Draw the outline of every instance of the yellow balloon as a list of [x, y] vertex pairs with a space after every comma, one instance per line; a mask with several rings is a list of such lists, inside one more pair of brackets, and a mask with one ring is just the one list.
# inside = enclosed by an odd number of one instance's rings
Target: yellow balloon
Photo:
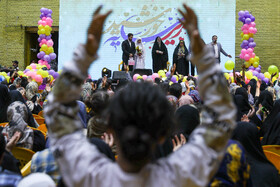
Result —
[[41, 69], [43, 67], [39, 64], [37, 64], [36, 69]]
[[277, 79], [278, 78], [274, 77], [272, 78], [272, 82], [276, 81]]
[[18, 75], [22, 76], [24, 73], [22, 71], [18, 71]]
[[245, 33], [241, 32], [240, 36], [243, 38], [244, 34]]
[[228, 73], [224, 73], [224, 75], [226, 79], [227, 80], [228, 80], [230, 76], [229, 75]]
[[234, 76], [230, 77], [231, 81], [231, 83], [234, 83], [234, 77], [232, 77]]
[[271, 78], [271, 74], [269, 72], [265, 72], [264, 74], [265, 78], [271, 79], [269, 78]]
[[40, 29], [41, 34], [45, 34], [46, 32], [46, 30], [44, 29]]
[[254, 62], [253, 65], [253, 67], [257, 68], [259, 66], [259, 62]]
[[40, 30], [38, 30], [37, 33], [39, 36], [41, 34]]
[[254, 34], [252, 33], [250, 33], [248, 34], [250, 38], [253, 38], [254, 36]]
[[255, 56], [254, 60], [256, 61], [254, 62], [259, 62], [259, 60], [260, 60], [258, 56]]
[[159, 70], [158, 73], [159, 76], [163, 78], [164, 77], [166, 77], [164, 70]]
[[50, 75], [48, 76], [51, 82], [55, 79], [52, 77], [54, 76]]
[[2, 74], [4, 77], [8, 75], [7, 74], [6, 72], [2, 72]]
[[243, 36], [243, 40], [248, 40], [250, 38], [248, 34], [244, 34]]
[[244, 64], [246, 68], [249, 68], [250, 66], [250, 62], [249, 61], [245, 61]]
[[27, 66], [26, 69], [32, 70], [32, 67], [31, 66]]
[[42, 68], [47, 67], [46, 65], [42, 65], [41, 69]]
[[42, 25], [39, 25], [38, 28], [40, 30], [44, 28]]
[[45, 44], [44, 43], [41, 47], [41, 48], [43, 51], [47, 51], [48, 50], [48, 46]]
[[39, 69], [37, 72], [38, 75], [42, 75], [43, 71], [42, 69]]
[[4, 76], [7, 81], [8, 84], [10, 81], [10, 77], [8, 76]]
[[255, 76], [253, 76], [252, 79], [256, 79], [254, 80], [258, 81], [258, 78]]
[[177, 75], [173, 75], [176, 77], [177, 83], [179, 79]]
[[251, 65], [255, 62], [255, 59], [254, 58], [250, 58], [249, 61]]
[[45, 27], [45, 31], [50, 31], [50, 28], [47, 24]]
[[41, 74], [43, 78], [49, 77], [47, 76], [49, 75], [47, 71], [43, 71], [42, 74]]
[[[47, 51], [49, 54], [54, 52], [54, 51], [53, 47], [48, 47], [48, 51]], [[162, 70], [160, 71], [163, 71], [164, 76], [165, 74], [163, 70]]]
[[170, 87], [173, 83], [171, 80], [169, 83]]
[[254, 74], [250, 71], [247, 71], [245, 74], [245, 75], [248, 79], [252, 79], [253, 75]]
[[47, 36], [49, 36], [51, 34], [50, 31], [46, 31], [45, 34]]
[[240, 75], [242, 76], [243, 72], [244, 71], [240, 71]]

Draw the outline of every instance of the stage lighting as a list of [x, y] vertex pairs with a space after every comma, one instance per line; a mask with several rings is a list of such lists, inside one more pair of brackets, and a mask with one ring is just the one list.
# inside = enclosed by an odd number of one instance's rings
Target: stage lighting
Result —
[[111, 70], [110, 70], [105, 67], [102, 69], [102, 77], [107, 76], [105, 77], [110, 78], [111, 76]]

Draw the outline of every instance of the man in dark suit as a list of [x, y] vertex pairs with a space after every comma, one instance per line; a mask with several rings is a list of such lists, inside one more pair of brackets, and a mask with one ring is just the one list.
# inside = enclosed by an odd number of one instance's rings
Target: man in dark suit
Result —
[[212, 42], [209, 44], [207, 44], [213, 47], [213, 51], [216, 59], [216, 62], [220, 64], [220, 54], [221, 52], [226, 56], [230, 58], [232, 58], [232, 56], [226, 53], [223, 49], [221, 44], [217, 42], [217, 38], [219, 38], [216, 35], [212, 36]]
[[[122, 57], [123, 63], [122, 69], [123, 71], [125, 70], [127, 65], [128, 65], [129, 58], [131, 57], [133, 58], [136, 51], [135, 44], [132, 40], [133, 38], [133, 34], [131, 33], [128, 34], [128, 39], [122, 42], [122, 49], [123, 53]], [[133, 65], [129, 66], [129, 71], [132, 71], [133, 70], [133, 66], [131, 66]]]

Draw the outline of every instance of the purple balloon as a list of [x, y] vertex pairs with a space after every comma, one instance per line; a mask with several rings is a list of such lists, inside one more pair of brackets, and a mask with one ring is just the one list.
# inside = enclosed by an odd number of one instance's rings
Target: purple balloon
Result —
[[48, 70], [49, 74], [53, 76], [55, 72], [54, 70], [49, 70], [49, 72]]
[[269, 82], [269, 79], [267, 78], [263, 78], [263, 81], [267, 83]]
[[172, 76], [171, 79], [172, 82], [175, 83], [177, 82], [177, 80], [175, 76]]
[[44, 90], [46, 86], [46, 84], [42, 84], [37, 88], [40, 90]]
[[50, 9], [48, 9], [48, 14], [52, 14], [54, 12]]
[[254, 72], [253, 70], [253, 76], [259, 77], [258, 76], [259, 72], [255, 70]]
[[262, 81], [265, 77], [263, 73], [259, 73], [259, 76], [258, 76]]
[[46, 18], [47, 17], [52, 18], [51, 14], [47, 14]]
[[[59, 75], [59, 73], [55, 72], [53, 75], [54, 79], [56, 79]], [[174, 78], [176, 79], [175, 76]]]
[[39, 37], [38, 40], [39, 44], [41, 41], [41, 39]]
[[40, 34], [40, 36], [39, 36], [41, 40], [46, 38], [46, 35], [44, 34]]
[[48, 37], [47, 35], [45, 39], [47, 40], [50, 40], [52, 36], [51, 33]]
[[243, 17], [242, 20], [243, 23], [245, 23], [245, 19], [247, 18]]
[[166, 77], [169, 77], [171, 73], [172, 72], [167, 72], [166, 75]]
[[49, 55], [45, 55], [43, 59], [48, 62], [50, 62], [50, 56]]
[[[249, 38], [248, 42], [254, 42], [254, 39], [253, 38]], [[245, 39], [244, 41], [246, 41]]]
[[56, 54], [54, 53], [50, 53], [49, 55], [52, 61], [53, 60], [56, 58]]
[[261, 69], [261, 65], [257, 66]]
[[244, 49], [248, 49], [250, 47], [246, 46], [245, 45]]
[[255, 21], [255, 17], [251, 15], [251, 16], [250, 18], [253, 23]]
[[255, 67], [251, 66], [247, 69], [249, 70], [253, 70], [254, 68]]
[[40, 11], [42, 13], [43, 13], [45, 8], [41, 8]]
[[38, 60], [39, 59], [41, 59], [41, 56], [39, 52], [37, 55]]
[[242, 43], [243, 45], [247, 46], [249, 42], [247, 40], [243, 40]]
[[251, 23], [251, 19], [250, 18], [246, 18], [245, 21], [246, 24], [250, 24]]
[[253, 43], [253, 47], [256, 47], [256, 43], [255, 42], [251, 42]]
[[253, 42], [250, 42], [248, 46], [250, 47], [248, 48], [254, 48], [254, 46]]
[[245, 17], [239, 17], [239, 21], [243, 22], [243, 18]]
[[7, 76], [10, 76], [10, 72], [9, 73], [8, 71]]
[[259, 73], [261, 72], [261, 70], [258, 66], [255, 70]]
[[239, 11], [238, 15], [241, 17], [243, 17], [245, 14], [245, 12], [243, 11]]

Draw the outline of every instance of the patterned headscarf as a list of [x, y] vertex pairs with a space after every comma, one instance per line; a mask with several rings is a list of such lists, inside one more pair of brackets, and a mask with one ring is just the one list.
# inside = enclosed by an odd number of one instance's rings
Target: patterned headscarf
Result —
[[84, 102], [85, 101], [92, 95], [92, 85], [88, 82], [84, 84], [83, 83], [81, 96]]
[[18, 131], [22, 133], [22, 135], [20, 139], [17, 144], [18, 147], [23, 147], [28, 149], [32, 149], [33, 147], [33, 143], [34, 137], [33, 130], [28, 127], [27, 126], [28, 113], [27, 108], [25, 104], [19, 101], [16, 101], [9, 105], [9, 106], [7, 110], [7, 118], [9, 122], [9, 125], [4, 128], [3, 132], [7, 133], [10, 138], [13, 136], [16, 131]]
[[29, 100], [31, 100], [35, 95], [38, 91], [38, 85], [37, 83], [32, 81], [33, 82], [28, 83], [28, 85], [26, 87], [26, 98]]
[[189, 97], [190, 95], [195, 103], [200, 103], [200, 96], [198, 91], [196, 90], [191, 90], [189, 94]]

